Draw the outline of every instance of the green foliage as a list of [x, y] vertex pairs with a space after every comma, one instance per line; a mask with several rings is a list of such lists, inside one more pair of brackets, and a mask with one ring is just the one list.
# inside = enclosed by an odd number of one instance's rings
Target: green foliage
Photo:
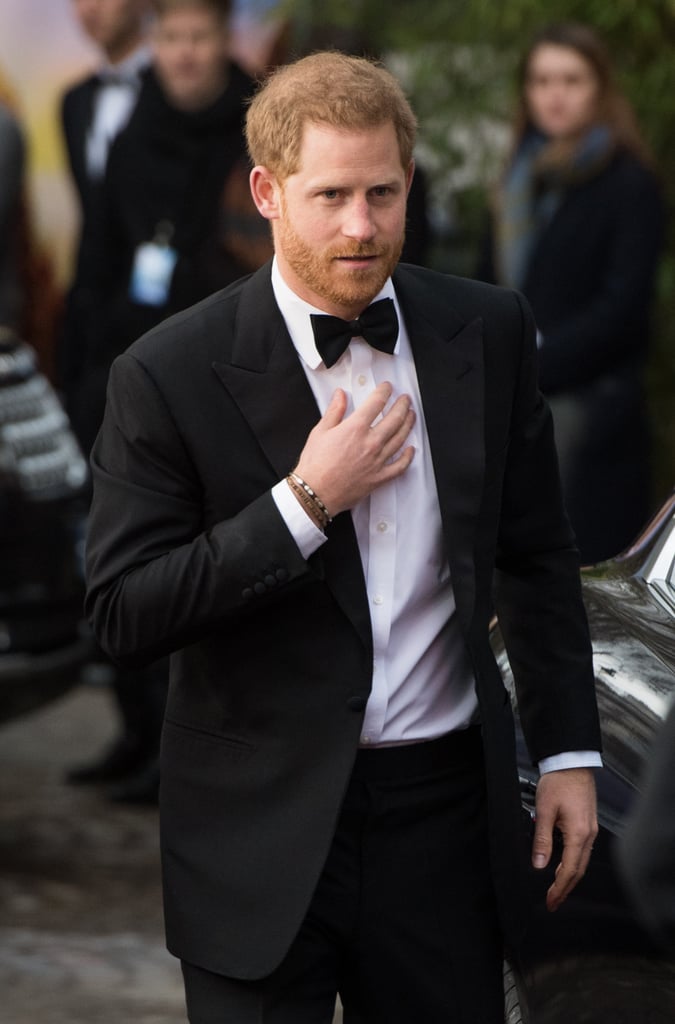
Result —
[[299, 41], [310, 46], [314, 27], [333, 24], [354, 30], [371, 41], [369, 51], [382, 53], [403, 82], [420, 121], [420, 159], [430, 174], [439, 240], [432, 256], [437, 264], [453, 272], [469, 272], [474, 260], [486, 199], [486, 187], [499, 171], [504, 155], [505, 131], [514, 103], [514, 74], [519, 56], [534, 31], [553, 20], [579, 20], [597, 27], [609, 45], [621, 84], [634, 105], [644, 136], [653, 150], [664, 186], [668, 211], [668, 240], [661, 266], [655, 310], [655, 340], [649, 368], [648, 382], [656, 445], [656, 499], [662, 499], [675, 484], [675, 170], [675, 118], [672, 111], [675, 92], [675, 0], [555, 0], [437, 0], [431, 3], [392, 0], [383, 8], [380, 0], [286, 0], [284, 6], [292, 18]]

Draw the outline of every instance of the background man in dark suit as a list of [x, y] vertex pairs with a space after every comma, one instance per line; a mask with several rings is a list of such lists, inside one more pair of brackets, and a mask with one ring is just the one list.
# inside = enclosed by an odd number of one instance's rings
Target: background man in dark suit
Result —
[[[83, 31], [101, 53], [101, 66], [65, 92], [62, 104], [62, 125], [69, 165], [80, 208], [80, 224], [73, 276], [66, 299], [64, 320], [57, 348], [57, 374], [59, 387], [79, 441], [87, 454], [92, 443], [88, 423], [78, 414], [87, 363], [88, 328], [95, 298], [87, 284], [87, 270], [97, 252], [96, 228], [110, 146], [131, 115], [140, 92], [142, 71], [149, 65], [150, 53], [146, 40], [149, 0], [72, 0], [73, 11]], [[68, 774], [69, 782], [128, 786], [131, 776], [141, 801], [156, 799], [157, 782], [145, 776], [156, 755], [159, 723], [163, 712], [166, 673], [154, 669], [137, 672], [116, 671], [112, 680], [121, 722], [120, 734], [106, 751], [92, 762], [74, 767]]]
[[140, 90], [141, 73], [151, 59], [146, 43], [146, 23], [148, 15], [148, 0], [73, 0], [73, 11], [83, 31], [101, 51], [102, 61], [99, 69], [68, 89], [64, 95], [62, 105], [63, 132], [70, 169], [80, 206], [80, 233], [75, 259], [75, 268], [67, 303], [65, 323], [58, 359], [60, 382], [68, 407], [77, 393], [83, 356], [83, 326], [89, 311], [88, 297], [81, 283], [82, 271], [92, 254], [91, 232], [98, 193], [104, 177], [110, 147], [115, 137], [128, 121]]
[[171, 651], [171, 681], [163, 739], [160, 805], [168, 946], [182, 960], [190, 1022], [329, 1024], [338, 990], [349, 1022], [502, 1024], [501, 962], [505, 943], [514, 946], [522, 933], [522, 838], [511, 707], [488, 643], [488, 624], [495, 599], [516, 675], [525, 734], [541, 771], [532, 862], [542, 868], [550, 860], [554, 825], [564, 833], [564, 852], [546, 900], [559, 907], [585, 869], [596, 828], [592, 765], [599, 763], [599, 736], [587, 629], [580, 595], [577, 552], [562, 507], [549, 413], [536, 388], [535, 327], [524, 301], [515, 293], [398, 264], [417, 126], [394, 77], [366, 60], [320, 53], [276, 71], [255, 98], [247, 118], [252, 196], [273, 230], [274, 263], [162, 324], [116, 360], [111, 372], [106, 416], [93, 453], [94, 497], [88, 549], [88, 613], [102, 646], [124, 663], [138, 664]]

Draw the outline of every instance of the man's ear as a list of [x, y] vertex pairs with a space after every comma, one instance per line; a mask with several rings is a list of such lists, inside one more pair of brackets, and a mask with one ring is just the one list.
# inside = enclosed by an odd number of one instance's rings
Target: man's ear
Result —
[[409, 193], [413, 178], [415, 169], [415, 163], [413, 159], [411, 159], [407, 172], [406, 179], [406, 194]]
[[281, 191], [277, 178], [265, 166], [257, 165], [252, 170], [249, 177], [251, 193], [255, 204], [260, 214], [268, 220], [278, 219], [280, 215], [280, 204], [279, 200]]

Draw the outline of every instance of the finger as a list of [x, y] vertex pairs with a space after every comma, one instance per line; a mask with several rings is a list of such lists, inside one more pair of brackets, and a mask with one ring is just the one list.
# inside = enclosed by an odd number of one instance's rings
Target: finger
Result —
[[342, 389], [338, 388], [334, 393], [328, 405], [320, 422], [323, 427], [328, 429], [336, 426], [343, 420], [347, 407], [347, 398], [346, 394]]
[[392, 459], [388, 462], [385, 472], [384, 482], [402, 474], [406, 470], [413, 460], [416, 450], [414, 446], [408, 446]]
[[579, 844], [566, 842], [563, 850], [563, 854], [555, 873], [555, 878], [547, 893], [546, 903], [549, 910], [554, 911], [560, 906], [573, 890], [585, 873], [590, 857], [592, 843], [590, 839], [587, 843]]
[[393, 392], [392, 385], [388, 382], [383, 382], [377, 386], [369, 396], [353, 414], [354, 420], [369, 428], [382, 413]]
[[537, 810], [537, 816], [535, 820], [535, 831], [532, 846], [532, 864], [535, 869], [540, 870], [544, 868], [548, 865], [552, 853], [553, 843], [553, 821], [548, 819], [547, 815]]
[[409, 416], [412, 411], [411, 401], [407, 394], [399, 397], [388, 411], [372, 428], [372, 438], [383, 447], [388, 444], [395, 438], [402, 434], [399, 446], [403, 443], [406, 435], [410, 428], [406, 428]]
[[404, 419], [397, 431], [384, 444], [382, 448], [382, 458], [384, 463], [387, 463], [394, 458], [404, 445], [415, 423], [416, 415], [414, 409], [408, 409]]

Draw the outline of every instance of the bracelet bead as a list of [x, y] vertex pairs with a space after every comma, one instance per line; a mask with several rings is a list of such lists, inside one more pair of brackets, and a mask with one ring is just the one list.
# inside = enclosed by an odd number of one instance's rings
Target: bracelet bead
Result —
[[303, 490], [313, 501], [318, 507], [328, 523], [332, 522], [332, 518], [327, 508], [313, 489], [295, 472], [291, 472], [289, 475]]

